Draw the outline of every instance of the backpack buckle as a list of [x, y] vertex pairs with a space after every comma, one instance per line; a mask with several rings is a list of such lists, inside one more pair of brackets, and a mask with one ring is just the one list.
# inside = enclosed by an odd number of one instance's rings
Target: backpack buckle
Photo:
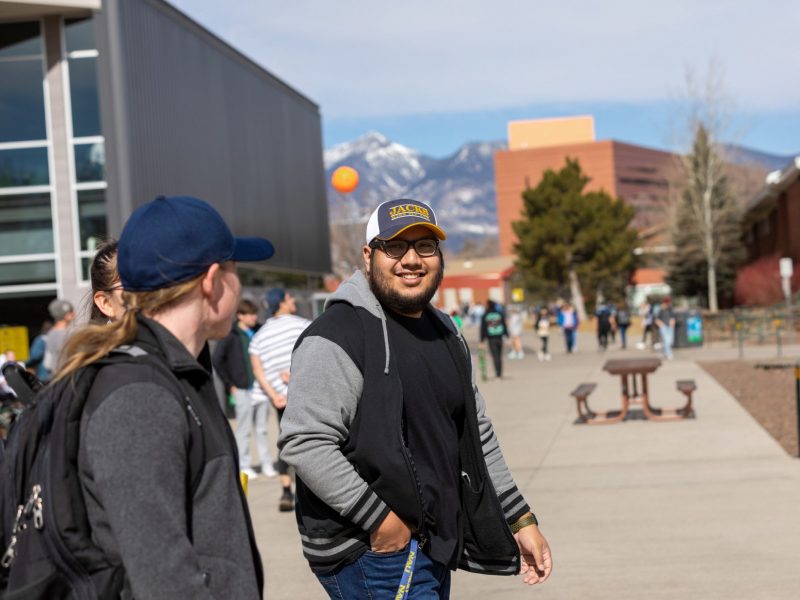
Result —
[[5, 569], [9, 568], [16, 556], [16, 551], [15, 547], [17, 543], [17, 539], [16, 535], [12, 535], [10, 542], [5, 552], [0, 560], [0, 566]]

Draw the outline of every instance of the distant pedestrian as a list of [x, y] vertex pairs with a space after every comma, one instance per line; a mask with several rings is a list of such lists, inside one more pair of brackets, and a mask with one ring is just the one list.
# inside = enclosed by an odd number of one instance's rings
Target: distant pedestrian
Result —
[[450, 312], [451, 317], [461, 331], [463, 331], [463, 320], [462, 316], [458, 311], [454, 310]]
[[511, 349], [508, 355], [508, 359], [524, 359], [524, 353], [521, 338], [523, 327], [523, 313], [518, 307], [514, 307], [509, 311], [508, 326]]
[[62, 299], [54, 299], [48, 306], [48, 310], [55, 323], [45, 338], [45, 351], [43, 361], [43, 366], [46, 371], [46, 378], [42, 381], [49, 381], [60, 366], [62, 349], [69, 334], [70, 325], [74, 322], [76, 315], [73, 305], [69, 301]]
[[47, 319], [41, 325], [38, 335], [32, 341], [29, 352], [29, 358], [26, 365], [29, 370], [31, 370], [40, 381], [44, 382], [49, 379], [49, 372], [43, 365], [46, 346], [46, 338], [47, 334], [53, 325], [53, 321]]
[[[258, 316], [258, 307], [249, 299], [241, 299], [238, 304], [235, 321], [231, 330], [215, 347], [212, 357], [214, 367], [223, 384], [226, 394], [233, 399], [236, 417], [236, 427], [235, 432], [240, 470], [250, 479], [255, 479], [258, 475], [251, 467], [251, 438], [254, 421], [254, 414], [252, 398], [252, 389], [255, 382], [249, 354], [249, 347], [254, 334]], [[270, 475], [272, 467], [269, 457], [266, 465], [262, 462], [262, 470], [265, 475]]]
[[569, 302], [565, 302], [562, 306], [558, 313], [558, 325], [561, 327], [564, 334], [567, 353], [572, 353], [575, 347], [576, 335], [577, 328], [579, 324], [579, 318], [573, 306]]
[[644, 309], [642, 341], [636, 346], [640, 349], [645, 349], [648, 345], [648, 334], [649, 336], [649, 346], [654, 349], [659, 347], [658, 336], [658, 327], [656, 323], [657, 316], [659, 309], [659, 305], [655, 300], [649, 299]]
[[609, 336], [615, 325], [613, 316], [610, 307], [605, 303], [601, 303], [598, 307], [595, 313], [597, 330], [598, 346], [599, 350], [606, 351], [608, 347]]
[[[249, 349], [250, 358], [256, 383], [253, 388], [253, 397], [255, 402], [259, 402], [262, 398], [265, 402], [256, 406], [256, 432], [263, 432], [262, 440], [266, 438], [268, 407], [267, 398], [277, 412], [279, 426], [287, 405], [288, 386], [290, 381], [290, 371], [293, 348], [297, 340], [310, 323], [308, 319], [296, 315], [297, 307], [295, 298], [280, 287], [268, 290], [265, 297], [270, 317], [254, 336]], [[287, 512], [294, 509], [294, 495], [292, 491], [292, 483], [286, 462], [279, 458], [277, 465], [282, 491], [279, 501], [279, 511]]]
[[491, 355], [496, 376], [498, 378], [502, 378], [503, 342], [504, 338], [508, 336], [508, 332], [504, 315], [498, 304], [491, 300], [487, 300], [486, 308], [481, 320], [480, 337], [480, 341], [487, 344]]
[[669, 360], [673, 359], [672, 348], [674, 338], [675, 318], [670, 299], [669, 297], [665, 297], [662, 301], [660, 309], [656, 317], [656, 321], [661, 339], [662, 348], [662, 352], [665, 358]]
[[539, 311], [535, 326], [540, 342], [540, 349], [538, 355], [538, 359], [541, 361], [549, 361], [551, 358], [548, 347], [550, 326], [550, 313], [546, 307], [542, 307]]
[[631, 323], [630, 311], [625, 303], [619, 303], [616, 314], [616, 323], [620, 336], [621, 348], [626, 350], [627, 344], [627, 330]]

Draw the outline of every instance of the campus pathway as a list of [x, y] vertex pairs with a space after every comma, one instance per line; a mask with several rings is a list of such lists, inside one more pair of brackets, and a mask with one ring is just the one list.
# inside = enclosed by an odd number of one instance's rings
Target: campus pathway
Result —
[[[508, 377], [481, 385], [507, 461], [517, 482], [537, 514], [554, 551], [555, 569], [548, 583], [528, 590], [517, 577], [490, 577], [458, 572], [453, 576], [453, 599], [519, 598], [564, 599], [795, 599], [800, 589], [800, 526], [800, 461], [787, 456], [779, 446], [723, 388], [694, 363], [696, 359], [736, 357], [736, 351], [728, 347], [677, 351], [675, 360], [664, 364], [650, 379], [652, 404], [667, 406], [683, 404], [674, 380], [692, 378], [697, 382], [696, 419], [661, 423], [633, 420], [606, 426], [575, 425], [575, 405], [568, 393], [580, 382], [591, 381], [599, 384], [590, 401], [594, 409], [618, 408], [619, 379], [602, 372], [602, 363], [609, 357], [649, 355], [638, 350], [597, 352], [591, 335], [581, 335], [577, 354], [565, 357], [560, 336], [555, 332], [553, 361], [539, 364], [532, 351], [521, 361], [505, 361]], [[277, 513], [279, 486], [276, 480], [259, 479], [250, 486], [250, 501], [267, 577], [266, 599], [325, 599], [302, 557], [293, 514]], [[769, 348], [748, 350], [748, 357], [775, 356]], [[784, 348], [784, 358], [800, 356], [800, 347]], [[526, 333], [527, 346], [533, 346], [533, 335]]]

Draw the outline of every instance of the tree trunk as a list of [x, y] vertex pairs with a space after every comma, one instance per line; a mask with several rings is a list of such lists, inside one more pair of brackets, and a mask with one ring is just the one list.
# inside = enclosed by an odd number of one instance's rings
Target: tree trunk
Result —
[[713, 234], [713, 227], [711, 209], [711, 195], [712, 191], [709, 183], [707, 181], [703, 196], [704, 230], [704, 247], [707, 264], [708, 300], [709, 311], [715, 315], [718, 311], [715, 252]]
[[574, 268], [570, 268], [568, 275], [573, 306], [574, 306], [580, 321], [584, 321], [587, 320], [587, 315], [581, 290], [577, 274]]

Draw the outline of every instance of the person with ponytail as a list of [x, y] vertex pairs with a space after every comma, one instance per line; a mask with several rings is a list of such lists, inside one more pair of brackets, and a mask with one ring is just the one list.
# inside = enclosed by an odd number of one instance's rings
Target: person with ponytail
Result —
[[[85, 366], [122, 350], [147, 359], [104, 365], [92, 385], [80, 423], [78, 469], [92, 537], [112, 565], [122, 566], [126, 591], [121, 597], [145, 598], [252, 599], [263, 596], [263, 572], [247, 504], [239, 482], [239, 468], [235, 441], [217, 400], [206, 347], [208, 340], [226, 337], [239, 300], [240, 286], [235, 262], [265, 260], [274, 254], [272, 244], [264, 238], [235, 238], [217, 211], [204, 201], [190, 197], [160, 197], [136, 209], [122, 231], [116, 254], [123, 312], [116, 320], [86, 326], [69, 338], [58, 380], [74, 376]], [[197, 468], [198, 447], [202, 461]]]
[[91, 297], [90, 295], [89, 323], [103, 324], [120, 319], [125, 310], [122, 298], [122, 287], [117, 267], [117, 257], [118, 241], [110, 239], [100, 245], [90, 267]]

